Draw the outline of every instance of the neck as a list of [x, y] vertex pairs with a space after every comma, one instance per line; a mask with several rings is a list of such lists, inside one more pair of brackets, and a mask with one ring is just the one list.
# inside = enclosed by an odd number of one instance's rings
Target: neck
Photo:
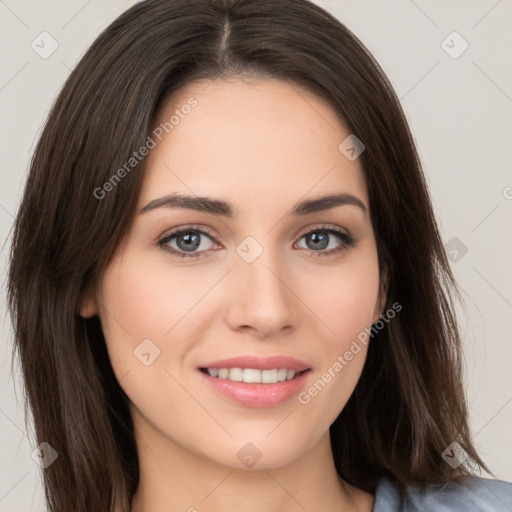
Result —
[[239, 511], [242, 503], [244, 512], [276, 511], [283, 512], [295, 512], [307, 510], [329, 510], [335, 512], [371, 512], [375, 497], [347, 484], [337, 473], [333, 461], [328, 430], [313, 448], [285, 465], [263, 469], [242, 469], [225, 466], [203, 456], [199, 453], [178, 444], [146, 424], [140, 424], [145, 420], [134, 418], [139, 459], [140, 475], [138, 488], [132, 501], [132, 512], [171, 512], [175, 511], [204, 512], [221, 510], [225, 512]]

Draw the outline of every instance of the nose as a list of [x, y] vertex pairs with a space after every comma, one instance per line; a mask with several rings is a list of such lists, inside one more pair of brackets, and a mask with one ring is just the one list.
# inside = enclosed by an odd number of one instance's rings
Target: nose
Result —
[[266, 250], [254, 261], [250, 264], [241, 257], [235, 257], [235, 267], [230, 274], [230, 289], [233, 293], [229, 298], [227, 320], [231, 328], [236, 331], [252, 331], [254, 335], [262, 338], [280, 334], [293, 328], [293, 316], [296, 306], [297, 299], [293, 292], [293, 286], [290, 282], [290, 273], [285, 271], [283, 262], [279, 262], [276, 256], [270, 254], [270, 250]]

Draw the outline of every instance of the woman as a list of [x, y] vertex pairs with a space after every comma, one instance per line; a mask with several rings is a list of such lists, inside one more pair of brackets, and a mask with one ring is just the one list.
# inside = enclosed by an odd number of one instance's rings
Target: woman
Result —
[[126, 11], [100, 35], [71, 74], [52, 109], [36, 149], [15, 226], [9, 280], [9, 304], [42, 459], [46, 495], [50, 511], [265, 510], [507, 510], [512, 504], [512, 484], [477, 476], [477, 467], [489, 471], [472, 444], [461, 376], [460, 340], [452, 305], [456, 287], [442, 245], [417, 153], [398, 99], [377, 63], [355, 36], [330, 14], [306, 0], [145, 0]]

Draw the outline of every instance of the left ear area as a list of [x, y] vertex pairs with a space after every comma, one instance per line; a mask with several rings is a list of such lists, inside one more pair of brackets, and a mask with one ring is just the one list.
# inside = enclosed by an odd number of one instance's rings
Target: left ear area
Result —
[[94, 316], [98, 315], [98, 307], [93, 288], [88, 286], [82, 293], [81, 295], [79, 307], [79, 314], [84, 318], [90, 318]]
[[380, 280], [379, 291], [378, 299], [377, 300], [373, 318], [372, 323], [376, 322], [384, 312], [385, 304], [386, 304], [388, 287], [389, 284], [387, 271], [384, 271], [382, 275]]

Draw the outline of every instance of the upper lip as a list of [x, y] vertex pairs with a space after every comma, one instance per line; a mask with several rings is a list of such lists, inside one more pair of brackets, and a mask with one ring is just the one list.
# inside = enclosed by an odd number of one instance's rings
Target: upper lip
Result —
[[309, 365], [295, 358], [282, 355], [265, 357], [246, 355], [248, 356], [239, 356], [227, 359], [218, 360], [201, 365], [200, 368], [241, 368], [267, 370], [274, 369], [291, 369], [298, 372], [310, 369]]

